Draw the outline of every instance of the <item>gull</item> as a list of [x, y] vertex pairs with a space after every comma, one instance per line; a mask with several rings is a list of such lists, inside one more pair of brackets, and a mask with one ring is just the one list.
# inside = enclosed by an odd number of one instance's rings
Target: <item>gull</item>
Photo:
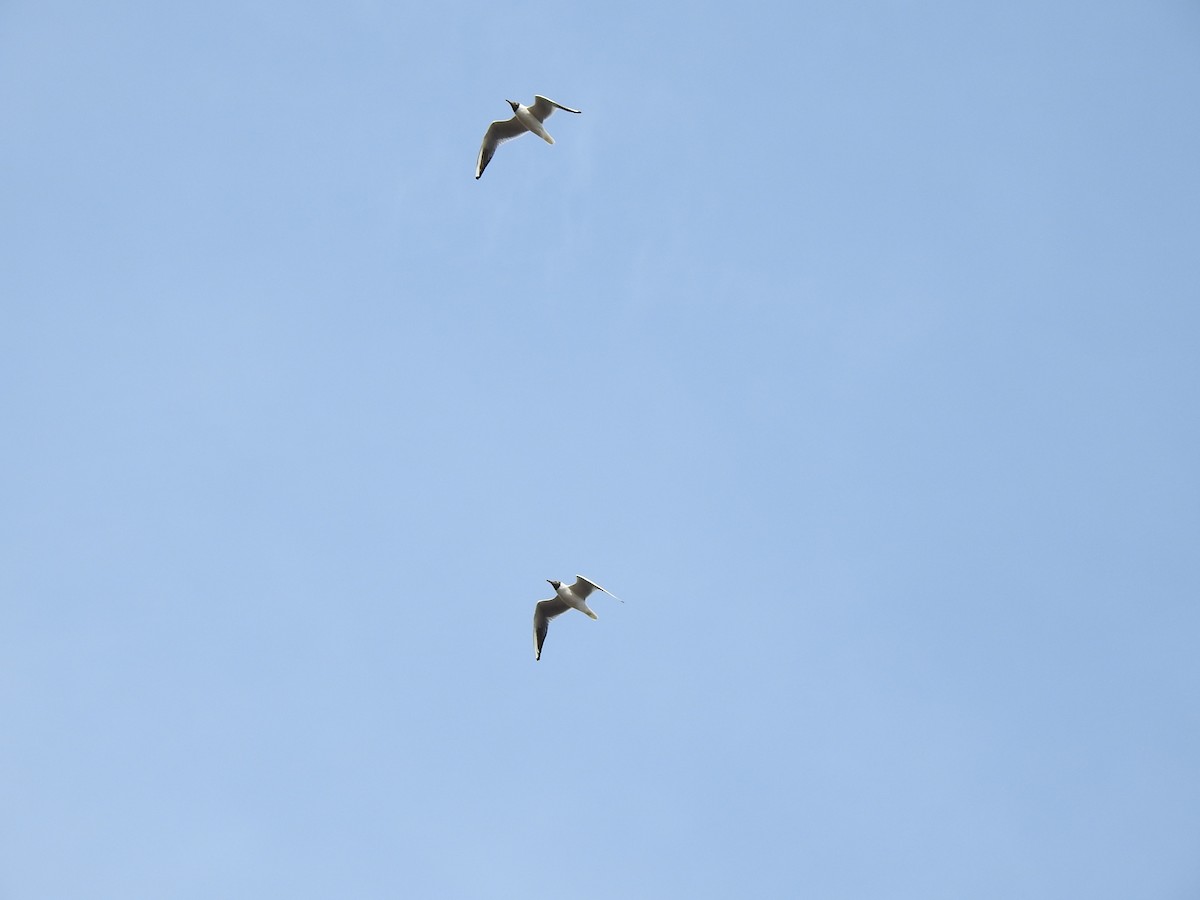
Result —
[[553, 112], [555, 108], [578, 114], [580, 110], [570, 108], [537, 94], [533, 106], [527, 107], [510, 100], [506, 101], [514, 111], [514, 116], [506, 120], [498, 120], [491, 123], [484, 137], [479, 151], [475, 178], [478, 180], [491, 160], [499, 144], [531, 131], [551, 145], [554, 141], [542, 124]]
[[612, 596], [620, 602], [624, 602], [611, 593], [583, 576], [579, 575], [574, 583], [568, 587], [555, 580], [546, 580], [554, 589], [556, 594], [554, 598], [543, 600], [536, 604], [533, 622], [535, 660], [540, 660], [540, 655], [548, 630], [549, 621], [559, 615], [573, 608], [582, 612], [593, 619], [598, 619], [596, 613], [587, 606], [586, 599], [594, 590], [599, 590]]

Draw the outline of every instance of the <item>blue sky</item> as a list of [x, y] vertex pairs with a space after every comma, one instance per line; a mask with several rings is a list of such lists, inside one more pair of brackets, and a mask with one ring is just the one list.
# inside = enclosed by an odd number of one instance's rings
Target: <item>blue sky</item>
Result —
[[[0, 321], [0, 811], [0, 896], [7, 898], [475, 897], [1192, 898], [1200, 891], [1200, 604], [1200, 311], [1200, 10], [1192, 3], [514, 4], [10, 2], [0, 5]], [[474, 156], [487, 124], [539, 92], [584, 111], [549, 119], [553, 148], [529, 136], [505, 145], [477, 183]], [[533, 603], [581, 572], [625, 598], [555, 620], [539, 664], [530, 646]]]

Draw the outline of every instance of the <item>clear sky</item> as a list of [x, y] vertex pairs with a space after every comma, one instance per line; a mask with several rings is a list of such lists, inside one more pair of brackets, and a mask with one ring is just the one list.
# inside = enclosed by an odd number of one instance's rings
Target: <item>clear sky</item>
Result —
[[[1197, 898], [1200, 878], [1200, 6], [1187, 2], [466, 3], [5, 0], [0, 14], [0, 898], [292, 898]], [[553, 148], [529, 135], [503, 146], [480, 182], [472, 177], [483, 130], [538, 92], [584, 111], [550, 118]], [[533, 603], [580, 572], [623, 597], [555, 620], [538, 664], [530, 640]]]

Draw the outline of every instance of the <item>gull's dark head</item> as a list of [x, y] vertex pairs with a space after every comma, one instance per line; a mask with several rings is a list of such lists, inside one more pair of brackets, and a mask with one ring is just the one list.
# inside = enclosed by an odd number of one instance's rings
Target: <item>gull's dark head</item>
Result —
[[510, 106], [513, 110], [515, 114], [519, 106], [517, 102], [510, 100], [505, 100]]
[[554, 580], [547, 580], [550, 585], [557, 591], [561, 586], [561, 582]]

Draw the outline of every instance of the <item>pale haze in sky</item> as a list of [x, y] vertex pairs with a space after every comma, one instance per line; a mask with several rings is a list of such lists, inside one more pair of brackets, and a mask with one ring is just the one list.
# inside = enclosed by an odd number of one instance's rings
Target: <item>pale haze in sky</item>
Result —
[[[728, 898], [1192, 900], [1200, 892], [1200, 8], [1193, 2], [542, 3], [7, 1], [0, 5], [0, 891], [5, 900], [244, 898]], [[478, 182], [473, 171], [484, 130], [538, 93], [581, 111], [503, 146]], [[580, 573], [617, 593], [555, 619], [538, 663], [530, 631], [534, 604]]]

